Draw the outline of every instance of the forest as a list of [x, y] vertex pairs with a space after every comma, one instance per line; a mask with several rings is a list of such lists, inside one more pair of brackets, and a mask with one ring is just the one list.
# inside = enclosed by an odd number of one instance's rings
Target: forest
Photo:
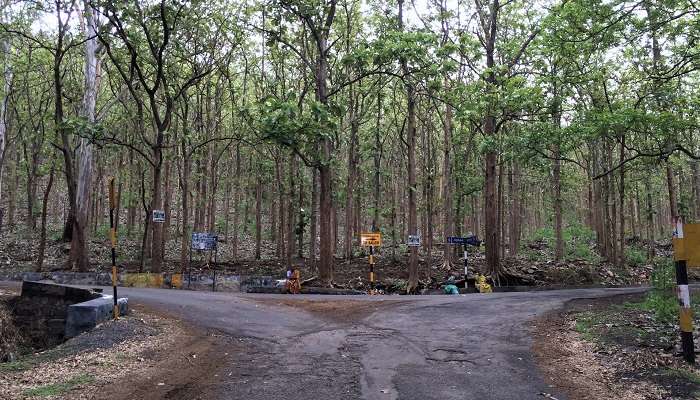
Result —
[[[192, 232], [214, 232], [226, 250], [219, 262], [275, 261], [281, 276], [287, 265], [306, 263], [324, 286], [347, 264], [368, 254], [360, 245], [360, 232], [382, 232], [381, 258], [397, 260], [408, 293], [417, 291], [422, 276], [436, 272], [435, 265], [460, 268], [461, 249], [448, 243], [446, 237], [475, 234], [484, 241], [481, 270], [494, 280], [506, 273], [507, 262], [532, 249], [524, 244], [544, 236], [553, 263], [585, 258], [597, 267], [652, 263], [661, 242], [670, 242], [673, 218], [691, 222], [700, 219], [700, 75], [700, 3], [693, 0], [289, 0], [2, 0], [0, 40], [3, 76], [0, 95], [0, 239], [4, 242], [3, 264], [22, 260], [27, 269], [88, 271], [109, 265], [109, 179], [114, 178], [120, 266], [146, 272], [182, 271], [190, 267], [190, 241]], [[420, 247], [407, 246], [408, 236], [420, 236]], [[165, 214], [164, 222], [154, 221], [154, 211]]]

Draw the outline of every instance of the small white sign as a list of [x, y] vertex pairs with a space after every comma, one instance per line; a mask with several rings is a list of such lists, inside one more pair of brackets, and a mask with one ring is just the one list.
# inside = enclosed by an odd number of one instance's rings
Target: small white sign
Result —
[[420, 247], [421, 243], [421, 239], [419, 235], [409, 235], [408, 238], [407, 245], [410, 247]]
[[165, 211], [163, 210], [153, 210], [153, 212], [152, 221], [155, 223], [164, 223], [165, 221]]

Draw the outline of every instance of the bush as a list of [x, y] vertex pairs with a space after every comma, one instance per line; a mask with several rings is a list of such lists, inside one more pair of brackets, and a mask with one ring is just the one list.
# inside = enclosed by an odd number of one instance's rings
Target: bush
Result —
[[598, 254], [593, 251], [589, 244], [585, 243], [573, 243], [567, 247], [567, 259], [582, 259], [594, 264], [599, 262], [600, 258]]
[[629, 266], [636, 267], [640, 266], [645, 264], [646, 260], [646, 256], [645, 252], [637, 248], [631, 247], [626, 248], [626, 256], [625, 254], [626, 261]]
[[677, 318], [678, 314], [678, 302], [674, 295], [675, 279], [675, 268], [672, 260], [668, 259], [656, 264], [650, 280], [652, 287], [644, 302], [644, 308], [654, 312], [656, 318], [661, 321], [667, 322], [671, 322]]

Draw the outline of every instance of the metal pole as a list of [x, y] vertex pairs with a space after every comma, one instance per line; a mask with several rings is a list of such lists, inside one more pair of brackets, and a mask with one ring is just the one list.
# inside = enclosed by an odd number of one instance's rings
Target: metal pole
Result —
[[467, 244], [464, 244], [463, 248], [464, 262], [464, 269], [465, 289], [469, 287], [468, 284], [468, 258], [467, 260], [468, 253], [467, 248]]
[[675, 262], [676, 273], [676, 277], [678, 288], [678, 295], [680, 307], [679, 310], [682, 350], [684, 359], [689, 363], [693, 364], [695, 360], [693, 332], [693, 322], [687, 272], [687, 264], [686, 260], [679, 260]]
[[109, 177], [108, 181], [109, 195], [110, 210], [109, 214], [110, 226], [111, 258], [112, 266], [112, 275], [113, 297], [113, 315], [114, 319], [118, 319], [119, 313], [117, 287], [117, 278], [116, 255], [116, 233], [114, 217], [114, 211], [116, 207], [116, 200], [114, 186], [114, 177]]
[[683, 223], [681, 217], [676, 217], [674, 229], [674, 256], [678, 298], [679, 304], [679, 316], [681, 339], [681, 345], [684, 359], [689, 363], [694, 364], [695, 360], [693, 333], [693, 322], [690, 295], [688, 284], [687, 265], [687, 258], [684, 240]]
[[374, 246], [370, 246], [369, 249], [369, 258], [370, 274], [369, 272], [370, 280], [370, 290], [373, 292], [375, 288], [374, 264]]

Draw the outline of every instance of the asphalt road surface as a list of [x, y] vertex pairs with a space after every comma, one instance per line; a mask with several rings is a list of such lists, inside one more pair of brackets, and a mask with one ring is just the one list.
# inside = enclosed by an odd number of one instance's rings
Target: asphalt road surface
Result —
[[127, 295], [132, 303], [140, 303], [168, 313], [220, 338], [220, 352], [225, 352], [217, 363], [217, 372], [204, 383], [173, 389], [174, 382], [167, 382], [161, 390], [171, 390], [163, 398], [240, 399], [403, 399], [499, 399], [506, 400], [545, 399], [544, 392], [562, 400], [566, 397], [547, 384], [535, 365], [531, 351], [530, 323], [538, 315], [560, 307], [568, 300], [637, 292], [643, 289], [591, 289], [453, 296], [306, 296], [231, 294], [151, 289], [121, 289], [120, 295]]

